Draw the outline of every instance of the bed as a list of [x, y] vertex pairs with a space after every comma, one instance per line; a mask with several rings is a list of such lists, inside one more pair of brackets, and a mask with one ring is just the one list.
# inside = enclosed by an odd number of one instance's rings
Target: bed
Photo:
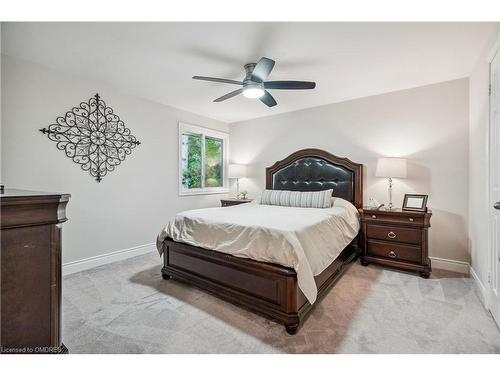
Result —
[[[282, 323], [289, 334], [295, 334], [307, 314], [326, 292], [341, 276], [349, 263], [359, 255], [358, 227], [353, 224], [352, 211], [362, 207], [362, 165], [318, 149], [305, 149], [296, 152], [266, 169], [266, 188], [273, 190], [314, 191], [333, 189], [334, 203], [333, 208], [311, 209], [245, 204], [231, 207], [197, 210], [179, 214], [169, 225], [175, 225], [183, 230], [177, 231], [167, 226], [158, 239], [158, 247], [163, 256], [162, 275], [164, 279], [175, 278], [206, 290], [224, 299]], [[223, 237], [221, 233], [233, 235], [233, 240]], [[202, 239], [204, 229], [208, 234]], [[177, 232], [190, 233], [183, 236]], [[322, 254], [315, 257], [314, 251]], [[340, 232], [333, 234], [340, 227]]]

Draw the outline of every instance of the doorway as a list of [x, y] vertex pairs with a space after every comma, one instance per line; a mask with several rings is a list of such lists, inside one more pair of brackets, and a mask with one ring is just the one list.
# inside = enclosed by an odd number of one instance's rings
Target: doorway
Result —
[[490, 64], [490, 164], [489, 171], [490, 177], [489, 212], [491, 226], [490, 235], [490, 253], [490, 286], [489, 307], [491, 312], [497, 323], [500, 325], [500, 296], [499, 292], [500, 288], [500, 186], [500, 82], [500, 53], [498, 50]]

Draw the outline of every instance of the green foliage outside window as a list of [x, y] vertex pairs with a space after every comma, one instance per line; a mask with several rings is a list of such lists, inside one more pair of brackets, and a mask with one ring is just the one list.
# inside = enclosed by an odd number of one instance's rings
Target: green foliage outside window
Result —
[[182, 156], [187, 159], [186, 167], [183, 169], [182, 184], [189, 189], [201, 188], [202, 178], [202, 155], [201, 151], [202, 145], [202, 139], [201, 135], [183, 134], [182, 137], [183, 138], [182, 142], [187, 144], [187, 155]]
[[223, 162], [222, 155], [222, 141], [223, 140], [209, 137], [205, 137], [205, 187], [220, 187], [223, 185], [222, 178], [222, 166]]
[[[182, 184], [187, 189], [197, 189], [202, 188], [202, 136], [194, 134], [182, 134], [182, 140], [183, 146], [182, 158], [186, 161], [183, 168], [182, 175]], [[204, 187], [223, 187], [223, 140], [209, 137], [205, 137], [205, 166]]]

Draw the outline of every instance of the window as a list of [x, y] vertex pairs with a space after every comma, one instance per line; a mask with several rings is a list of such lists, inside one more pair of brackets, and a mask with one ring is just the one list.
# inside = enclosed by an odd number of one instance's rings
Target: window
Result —
[[228, 158], [228, 134], [205, 128], [191, 125], [183, 123], [179, 123], [179, 195], [197, 194], [224, 193], [228, 192], [227, 174]]

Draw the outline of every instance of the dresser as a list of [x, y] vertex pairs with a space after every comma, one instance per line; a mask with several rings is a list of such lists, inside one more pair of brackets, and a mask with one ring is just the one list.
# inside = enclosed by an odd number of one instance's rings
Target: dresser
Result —
[[221, 199], [221, 205], [222, 207], [229, 206], [237, 205], [241, 204], [248, 203], [252, 202], [252, 199], [243, 199], [229, 198], [227, 199]]
[[0, 345], [2, 353], [66, 353], [67, 349], [61, 341], [61, 225], [66, 221], [65, 208], [71, 195], [65, 194], [45, 193], [21, 190], [7, 189], [0, 195], [1, 211], [1, 317]]
[[361, 260], [362, 265], [366, 266], [371, 263], [398, 268], [404, 270], [419, 272], [422, 277], [428, 278], [431, 271], [431, 261], [428, 255], [428, 231], [430, 227], [431, 211], [424, 212], [404, 211], [400, 209], [380, 210], [364, 208], [360, 210], [361, 230], [361, 240], [363, 248], [363, 254]]

